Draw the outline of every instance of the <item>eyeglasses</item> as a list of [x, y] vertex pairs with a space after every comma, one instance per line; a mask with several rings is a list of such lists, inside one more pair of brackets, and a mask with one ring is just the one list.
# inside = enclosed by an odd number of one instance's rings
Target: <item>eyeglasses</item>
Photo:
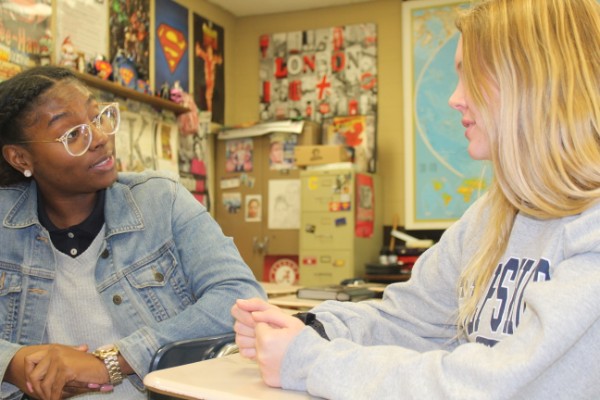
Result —
[[64, 146], [67, 152], [72, 156], [80, 156], [87, 152], [93, 139], [93, 132], [92, 125], [101, 132], [106, 135], [113, 135], [118, 131], [120, 123], [120, 115], [118, 102], [106, 104], [100, 112], [91, 122], [91, 124], [80, 124], [70, 129], [58, 138], [53, 140], [37, 141], [26, 141], [16, 142], [16, 144], [25, 143], [50, 143], [61, 142]]

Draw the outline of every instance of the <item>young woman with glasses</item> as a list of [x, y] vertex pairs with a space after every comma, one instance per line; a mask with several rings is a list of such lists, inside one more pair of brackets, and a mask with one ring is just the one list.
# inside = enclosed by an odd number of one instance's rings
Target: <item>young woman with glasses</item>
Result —
[[141, 381], [148, 370], [152, 356], [159, 347], [173, 341], [230, 332], [233, 322], [229, 310], [237, 297], [264, 297], [264, 293], [241, 258], [231, 239], [226, 237], [204, 207], [173, 178], [156, 172], [116, 173], [114, 134], [118, 134], [120, 118], [118, 103], [101, 104], [68, 69], [46, 66], [27, 70], [0, 84], [0, 215], [0, 371], [2, 375], [1, 398], [16, 399], [24, 395], [42, 399], [79, 398], [146, 399]]
[[419, 259], [408, 282], [388, 285], [381, 301], [349, 303], [327, 301], [299, 320], [257, 299], [239, 300], [234, 308], [236, 339], [242, 355], [257, 359], [263, 377], [268, 385], [300, 390], [328, 399], [600, 399], [600, 390], [600, 194], [600, 6], [597, 0], [486, 0], [459, 16], [456, 24], [461, 34], [454, 61], [459, 82], [448, 103], [460, 113], [468, 152], [472, 158], [490, 160], [496, 177], [491, 188]]

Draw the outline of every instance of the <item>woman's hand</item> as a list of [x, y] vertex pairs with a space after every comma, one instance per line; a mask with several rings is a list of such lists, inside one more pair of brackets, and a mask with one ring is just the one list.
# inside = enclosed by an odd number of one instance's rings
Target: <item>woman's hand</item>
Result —
[[103, 362], [88, 352], [87, 346], [74, 347], [55, 344], [36, 346], [35, 351], [27, 352], [23, 359], [24, 375], [28, 392], [34, 396], [44, 400], [56, 400], [73, 396], [81, 393], [110, 390], [108, 371]]
[[263, 311], [253, 312], [252, 315], [256, 325], [255, 331], [256, 339], [256, 359], [259, 365], [262, 378], [267, 385], [274, 387], [281, 387], [281, 382], [280, 373], [281, 363], [289, 345], [298, 334], [305, 326], [303, 322], [299, 319], [283, 312], [278, 309], [273, 308]]
[[277, 309], [277, 307], [268, 303], [261, 299], [257, 298], [246, 300], [238, 299], [230, 311], [235, 320], [234, 329], [236, 336], [235, 341], [239, 348], [240, 354], [246, 358], [253, 359], [256, 357], [255, 342], [255, 322], [251, 314], [256, 311], [262, 311], [270, 309]]

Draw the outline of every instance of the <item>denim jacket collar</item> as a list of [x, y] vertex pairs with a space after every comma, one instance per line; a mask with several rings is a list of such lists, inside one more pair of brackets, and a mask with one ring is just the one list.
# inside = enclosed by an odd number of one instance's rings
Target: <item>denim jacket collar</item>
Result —
[[[134, 199], [129, 186], [116, 182], [106, 190], [105, 218], [106, 228], [106, 238], [120, 233], [143, 230], [144, 228], [144, 221], [140, 210]], [[33, 180], [28, 184], [18, 184], [14, 188], [23, 192], [8, 214], [2, 224], [8, 228], [22, 228], [39, 223], [37, 212], [37, 195], [36, 184]]]

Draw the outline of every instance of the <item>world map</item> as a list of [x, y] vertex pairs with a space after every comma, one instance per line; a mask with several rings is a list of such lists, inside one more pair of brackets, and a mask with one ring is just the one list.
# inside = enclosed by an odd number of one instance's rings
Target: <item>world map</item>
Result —
[[406, 2], [404, 12], [408, 14], [410, 26], [410, 40], [411, 54], [409, 67], [412, 71], [410, 85], [412, 98], [407, 108], [413, 112], [407, 113], [411, 129], [404, 134], [411, 135], [407, 151], [412, 158], [406, 172], [413, 175], [406, 181], [412, 183], [412, 187], [407, 187], [407, 196], [412, 196], [407, 203], [413, 206], [407, 210], [406, 223], [408, 228], [433, 228], [444, 229], [461, 216], [465, 211], [489, 186], [491, 179], [491, 166], [486, 162], [472, 160], [467, 151], [468, 142], [464, 136], [460, 113], [449, 107], [448, 100], [456, 86], [457, 78], [454, 68], [454, 56], [459, 36], [454, 21], [460, 9], [469, 5], [465, 2], [436, 1], [432, 2]]

